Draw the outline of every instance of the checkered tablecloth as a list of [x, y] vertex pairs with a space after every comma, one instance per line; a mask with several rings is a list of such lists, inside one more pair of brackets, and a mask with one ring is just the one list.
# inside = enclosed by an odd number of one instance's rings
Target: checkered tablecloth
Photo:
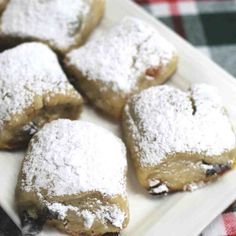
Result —
[[[236, 77], [236, 0], [134, 0], [149, 12], [191, 43], [208, 56], [230, 73]], [[202, 234], [202, 236], [236, 236], [236, 202], [219, 216], [206, 228]]]
[[155, 17], [159, 19], [191, 43], [197, 47], [208, 56], [212, 58], [215, 62], [219, 64], [226, 70], [235, 76], [236, 76], [236, 0], [134, 0], [142, 6]]

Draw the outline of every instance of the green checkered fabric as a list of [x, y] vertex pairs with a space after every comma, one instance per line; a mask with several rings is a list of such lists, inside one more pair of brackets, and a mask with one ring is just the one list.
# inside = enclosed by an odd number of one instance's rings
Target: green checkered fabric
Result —
[[135, 0], [139, 3], [149, 12], [155, 17], [171, 28], [188, 41], [197, 47], [203, 52], [226, 70], [236, 77], [236, 0], [168, 0]]

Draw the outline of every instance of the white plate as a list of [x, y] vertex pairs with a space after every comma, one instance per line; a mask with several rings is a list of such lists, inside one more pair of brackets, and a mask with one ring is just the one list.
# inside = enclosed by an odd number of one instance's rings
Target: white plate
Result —
[[[236, 198], [236, 190], [235, 186], [236, 178], [236, 171], [231, 171], [218, 181], [192, 193], [180, 193], [161, 198], [151, 197], [138, 185], [131, 164], [129, 167], [128, 190], [131, 215], [130, 223], [128, 227], [122, 234], [124, 236], [157, 236], [155, 235], [182, 236], [197, 235], [221, 212]], [[168, 83], [181, 88], [186, 88], [191, 83], [205, 82], [213, 85], [219, 88], [222, 96], [228, 109], [234, 125], [236, 124], [236, 83], [232, 77], [178, 36], [134, 4], [128, 0], [107, 0], [107, 7], [105, 17], [101, 25], [95, 34], [101, 33], [105, 29], [121, 19], [124, 15], [130, 15], [138, 17], [150, 23], [156, 28], [170, 41], [177, 47], [180, 57], [180, 61], [177, 73]], [[19, 219], [15, 210], [14, 203], [14, 192], [18, 173], [23, 155], [23, 152], [0, 152], [0, 204], [16, 223], [19, 225]], [[107, 128], [120, 137], [119, 125], [110, 122], [97, 114], [90, 108], [86, 107], [82, 115], [82, 119], [91, 121]], [[57, 230], [45, 228], [40, 235], [61, 235]]]

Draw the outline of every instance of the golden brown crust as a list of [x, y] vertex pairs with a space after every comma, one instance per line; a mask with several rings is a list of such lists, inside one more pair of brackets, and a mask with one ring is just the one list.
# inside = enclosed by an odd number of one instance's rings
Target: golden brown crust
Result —
[[75, 66], [67, 64], [67, 62], [65, 62], [66, 68], [70, 75], [76, 78], [78, 78], [73, 81], [72, 82], [77, 89], [84, 95], [87, 97], [89, 101], [106, 114], [110, 115], [115, 118], [118, 119], [120, 116], [120, 114], [126, 101], [127, 96], [126, 94], [122, 92], [118, 93], [112, 90], [106, 90], [102, 92], [101, 93], [99, 89], [103, 87], [103, 83], [100, 81], [93, 81], [88, 79], [82, 75], [82, 74]]
[[[23, 192], [20, 188], [20, 183], [18, 180], [18, 184], [16, 190], [16, 199], [17, 207], [21, 220], [23, 229], [25, 227], [32, 231], [34, 230], [39, 233], [41, 231], [44, 224], [55, 227], [62, 232], [64, 232], [70, 235], [97, 236], [101, 236], [107, 233], [118, 233], [122, 230], [118, 227], [116, 227], [108, 220], [104, 222], [98, 219], [95, 219], [91, 228], [86, 228], [84, 225], [84, 221], [83, 217], [79, 215], [72, 211], [68, 211], [66, 216], [63, 220], [59, 218], [59, 214], [50, 211], [42, 200], [45, 200], [51, 203], [55, 202], [60, 203], [66, 206], [70, 205], [76, 208], [81, 208], [85, 210], [92, 211], [96, 211], [96, 209], [102, 206], [115, 206], [123, 212], [127, 214], [124, 222], [122, 228], [124, 228], [128, 225], [129, 219], [129, 213], [127, 199], [123, 197], [118, 195], [111, 198], [104, 195], [98, 192], [93, 192], [81, 194], [77, 194], [72, 196], [64, 196], [63, 199], [53, 198], [52, 197], [43, 199], [42, 196], [40, 199], [35, 193], [31, 192]], [[20, 173], [19, 178], [24, 178]], [[100, 203], [98, 205], [97, 203], [99, 199]]]
[[[107, 222], [103, 222], [97, 219], [94, 221], [93, 226], [89, 229], [84, 226], [84, 222], [83, 217], [76, 215], [72, 212], [69, 212], [65, 220], [64, 221], [53, 218], [47, 220], [47, 224], [55, 227], [61, 231], [69, 234], [70, 235], [96, 236], [100, 236], [104, 235], [108, 233], [120, 233], [121, 229], [119, 227], [115, 227], [108, 219]], [[83, 208], [93, 211], [100, 206], [96, 204], [98, 198], [102, 202], [102, 206], [117, 206], [122, 212], [126, 212], [127, 214], [124, 222], [122, 228], [126, 228], [128, 224], [129, 220], [127, 199], [121, 196], [117, 196], [110, 198], [103, 196], [99, 193], [94, 192], [89, 194], [92, 196], [90, 200], [88, 195], [84, 197], [78, 198], [73, 202], [73, 206], [78, 207], [83, 207], [83, 204], [87, 205], [88, 201], [94, 207], [90, 208]], [[65, 205], [69, 204], [66, 201]], [[66, 223], [66, 228], [65, 226]]]

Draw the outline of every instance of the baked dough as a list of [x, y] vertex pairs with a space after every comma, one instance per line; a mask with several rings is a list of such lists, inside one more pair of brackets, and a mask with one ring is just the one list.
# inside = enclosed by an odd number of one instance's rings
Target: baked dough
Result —
[[127, 169], [126, 152], [125, 146], [121, 140], [108, 131], [94, 124], [83, 121], [73, 121], [65, 119], [61, 119], [47, 124], [34, 136], [30, 142], [28, 150], [23, 161], [16, 192], [16, 200], [20, 216], [22, 220], [24, 233], [36, 233], [33, 231], [39, 231], [44, 223], [55, 226], [60, 230], [72, 235], [103, 235], [107, 233], [118, 233], [127, 225], [129, 217], [126, 189], [126, 173]]
[[235, 140], [235, 135], [233, 131], [228, 117], [216, 88], [205, 84], [193, 85], [189, 91], [185, 92], [169, 86], [157, 86], [143, 91], [139, 94], [132, 97], [127, 104], [124, 110], [123, 125], [124, 136], [133, 161], [140, 184], [152, 194], [162, 194], [175, 191], [184, 190], [193, 190], [205, 183], [214, 179], [233, 167], [236, 159]]
[[9, 0], [0, 0], [0, 14], [5, 7], [8, 1]]
[[65, 64], [68, 71], [75, 79], [74, 83], [77, 88], [86, 95], [95, 106], [104, 112], [116, 118], [120, 118], [123, 108], [128, 96], [131, 94], [153, 85], [161, 84], [169, 78], [176, 69], [177, 59], [176, 51], [173, 46], [160, 36], [154, 28], [138, 19], [130, 17], [126, 17], [117, 25], [111, 29], [100, 38], [92, 40], [82, 47], [71, 51], [66, 57]]
[[64, 118], [77, 119], [81, 110], [82, 102], [82, 98], [69, 82], [66, 77], [59, 64], [55, 53], [45, 45], [41, 43], [26, 43], [0, 53], [0, 140], [0, 149], [12, 149], [25, 147], [28, 143], [29, 139], [38, 128], [42, 127], [45, 123], [58, 118]]
[[30, 41], [40, 41], [47, 44], [60, 54], [63, 54], [72, 48], [81, 45], [86, 39], [99, 22], [103, 15], [104, 9], [104, 0], [30, 0], [9, 0], [9, 2], [1, 17], [0, 30], [1, 47], [3, 45], [7, 48], [11, 47], [23, 42]]

